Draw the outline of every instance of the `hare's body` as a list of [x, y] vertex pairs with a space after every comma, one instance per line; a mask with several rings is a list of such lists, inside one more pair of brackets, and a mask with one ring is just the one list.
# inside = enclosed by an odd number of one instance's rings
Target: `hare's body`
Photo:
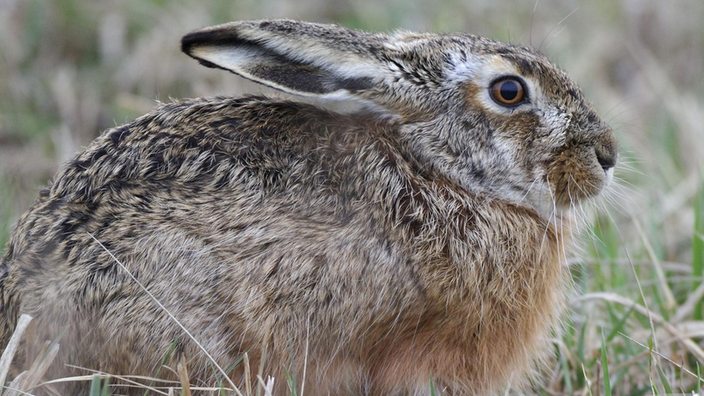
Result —
[[[166, 105], [128, 125], [108, 131], [64, 168], [20, 221], [0, 267], [1, 312], [0, 345], [6, 343], [20, 312], [35, 316], [37, 342], [60, 337], [61, 353], [49, 376], [73, 374], [64, 362], [116, 374], [153, 375], [173, 346], [172, 360], [185, 355], [192, 380], [212, 383], [219, 374], [194, 341], [185, 335], [177, 319], [225, 369], [247, 352], [253, 376], [263, 361], [263, 374], [276, 377], [278, 395], [288, 392], [287, 375], [305, 384], [305, 394], [421, 394], [428, 391], [432, 377], [436, 387], [452, 394], [486, 394], [519, 383], [543, 350], [561, 305], [565, 279], [564, 249], [570, 225], [567, 215], [546, 216], [531, 191], [507, 170], [502, 176], [482, 153], [454, 140], [453, 125], [487, 124], [505, 143], [522, 137], [521, 121], [538, 129], [544, 122], [521, 113], [505, 119], [475, 118], [472, 99], [463, 109], [471, 119], [434, 126], [433, 121], [446, 116], [419, 116], [420, 106], [397, 117], [364, 111], [345, 115], [290, 101], [253, 97], [204, 99]], [[530, 178], [535, 180], [539, 167], [550, 166], [543, 176], [558, 205], [565, 193], [595, 195], [589, 181], [579, 193], [563, 183], [554, 170], [573, 166], [572, 179], [602, 180], [583, 169], [569, 149], [535, 151]], [[584, 106], [585, 117], [572, 113], [569, 124], [552, 121], [544, 127], [562, 131], [563, 138], [538, 134], [520, 149], [530, 153], [543, 139], [561, 147], [585, 145], [567, 131], [575, 125], [601, 122]], [[399, 106], [391, 91], [362, 97], [383, 98], [390, 109]], [[345, 77], [343, 87], [354, 92], [370, 82]], [[241, 363], [229, 374], [236, 385], [244, 387], [244, 369]], [[504, 126], [513, 125], [517, 136], [502, 136]], [[439, 107], [451, 118], [456, 110], [449, 105]], [[20, 367], [34, 356], [18, 357]], [[465, 168], [471, 168], [472, 179], [464, 180]], [[258, 56], [281, 61], [266, 51]], [[260, 69], [242, 74], [257, 77]], [[164, 306], [159, 307], [143, 286]], [[494, 148], [500, 157], [504, 146]]]
[[[204, 378], [213, 373], [207, 360], [175, 324], [89, 234], [102, 243], [226, 368], [247, 350], [255, 368], [263, 345], [268, 344], [267, 374], [275, 375], [281, 385], [295, 355], [295, 373], [302, 373], [307, 343], [309, 394], [361, 393], [367, 385], [375, 394], [426, 389], [433, 374], [438, 385], [480, 391], [523, 367], [544, 340], [559, 300], [561, 271], [554, 231], [533, 212], [512, 204], [475, 197], [434, 174], [420, 176], [394, 125], [372, 126], [379, 121], [352, 114], [348, 123], [310, 106], [252, 98], [209, 100], [170, 105], [131, 124], [110, 131], [64, 168], [23, 220], [6, 260], [15, 268], [6, 282], [6, 296], [20, 298], [20, 310], [37, 318], [42, 333], [37, 340], [52, 339], [64, 331], [61, 344], [66, 362], [91, 362], [91, 368], [117, 374], [153, 374], [175, 339]], [[278, 114], [278, 125], [260, 123], [262, 110]], [[43, 274], [41, 279], [24, 284], [31, 272]], [[317, 179], [316, 185], [300, 186], [300, 179]], [[217, 117], [200, 117], [218, 108]]]

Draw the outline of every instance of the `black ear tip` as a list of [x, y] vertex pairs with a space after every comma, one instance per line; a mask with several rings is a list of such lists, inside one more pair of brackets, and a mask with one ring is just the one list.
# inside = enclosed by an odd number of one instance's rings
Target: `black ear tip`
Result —
[[197, 60], [202, 65], [209, 68], [214, 68], [228, 70], [212, 62], [201, 58], [194, 54], [194, 50], [198, 47], [203, 46], [209, 46], [218, 45], [223, 40], [212, 39], [215, 37], [211, 32], [197, 31], [188, 34], [182, 38], [181, 45], [181, 50], [188, 55]]
[[193, 50], [198, 47], [215, 47], [219, 46], [224, 47], [232, 47], [246, 43], [246, 40], [240, 38], [237, 29], [230, 26], [217, 26], [217, 27], [200, 30], [189, 33], [182, 38], [181, 43], [181, 50], [192, 57]]
[[182, 38], [181, 43], [181, 48], [182, 52], [187, 53], [185, 54], [191, 55], [193, 48], [199, 44], [203, 44], [207, 42], [206, 36], [208, 36], [207, 32], [199, 31], [189, 33]]

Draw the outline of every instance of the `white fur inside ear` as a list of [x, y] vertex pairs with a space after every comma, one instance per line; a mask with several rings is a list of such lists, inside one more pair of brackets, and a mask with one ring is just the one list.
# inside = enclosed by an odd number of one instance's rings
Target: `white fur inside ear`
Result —
[[380, 72], [378, 66], [369, 60], [356, 55], [341, 48], [332, 48], [325, 43], [314, 41], [307, 41], [303, 39], [294, 39], [284, 36], [277, 35], [257, 29], [241, 29], [240, 34], [246, 39], [258, 42], [264, 48], [292, 60], [316, 66], [330, 71], [343, 78], [351, 78], [378, 77]]
[[253, 49], [239, 48], [236, 51], [228, 47], [221, 47], [203, 46], [194, 48], [190, 54], [195, 57], [209, 62], [226, 69], [230, 70], [239, 74], [244, 74], [249, 65], [263, 62], [265, 57], [260, 52]]
[[191, 55], [197, 58], [214, 64], [224, 69], [229, 70], [243, 77], [270, 87], [286, 92], [292, 93], [303, 96], [320, 96], [308, 92], [295, 90], [275, 82], [263, 79], [253, 74], [252, 70], [257, 67], [262, 65], [275, 63], [277, 62], [271, 55], [261, 51], [254, 47], [238, 47], [216, 46], [204, 46], [195, 48], [191, 51]]
[[[246, 78], [280, 90], [304, 96], [317, 96], [335, 100], [344, 99], [356, 99], [345, 87], [346, 81], [359, 80], [363, 79], [370, 82], [383, 80], [385, 73], [379, 62], [374, 59], [366, 59], [343, 48], [339, 49], [330, 47], [328, 43], [310, 42], [277, 36], [256, 30], [241, 32], [246, 43], [239, 45], [205, 45], [193, 48], [190, 54], [194, 57], [231, 71]], [[316, 84], [331, 84], [333, 92], [323, 93], [317, 90], [300, 89], [301, 72], [307, 71], [311, 72], [311, 88], [315, 85], [314, 78], [321, 79]], [[278, 79], [273, 79], [261, 74], [264, 69], [279, 69]], [[311, 70], [311, 66], [330, 76], [326, 78], [321, 78], [321, 73]], [[287, 80], [286, 73], [291, 73], [291, 79], [299, 79], [298, 84], [291, 80]], [[339, 82], [340, 87], [335, 89], [335, 81]]]

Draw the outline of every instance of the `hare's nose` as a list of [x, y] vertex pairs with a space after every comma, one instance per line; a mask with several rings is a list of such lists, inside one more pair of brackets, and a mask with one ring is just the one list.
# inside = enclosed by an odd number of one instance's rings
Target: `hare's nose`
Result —
[[609, 153], [604, 153], [597, 150], [596, 152], [598, 161], [604, 171], [608, 171], [609, 169], [614, 167], [616, 163], [616, 156], [612, 155]]
[[614, 136], [610, 132], [600, 139], [600, 140], [595, 147], [595, 151], [598, 163], [601, 165], [602, 169], [606, 172], [615, 166], [618, 158], [618, 151], [617, 142]]

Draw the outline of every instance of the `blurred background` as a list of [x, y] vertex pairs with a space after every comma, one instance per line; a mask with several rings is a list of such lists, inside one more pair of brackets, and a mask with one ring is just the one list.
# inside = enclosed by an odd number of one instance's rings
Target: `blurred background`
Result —
[[223, 71], [206, 69], [180, 52], [180, 38], [190, 30], [235, 19], [288, 18], [341, 24], [348, 27], [374, 31], [401, 29], [441, 32], [461, 31], [540, 48], [576, 80], [603, 117], [614, 127], [623, 152], [617, 171], [618, 183], [594, 210], [595, 223], [584, 232], [586, 242], [570, 263], [575, 282], [564, 333], [555, 335], [555, 359], [549, 363], [532, 391], [542, 394], [600, 394], [608, 386], [615, 394], [634, 395], [698, 391], [697, 371], [704, 360], [704, 326], [700, 303], [704, 290], [701, 274], [704, 263], [704, 195], [701, 172], [704, 161], [704, 3], [700, 0], [659, 1], [655, 0], [545, 0], [533, 1], [489, 0], [203, 0], [196, 2], [160, 0], [0, 0], [0, 254], [3, 250], [13, 224], [31, 204], [39, 186], [47, 184], [59, 165], [107, 129], [127, 122], [174, 98], [251, 93], [275, 94]]

